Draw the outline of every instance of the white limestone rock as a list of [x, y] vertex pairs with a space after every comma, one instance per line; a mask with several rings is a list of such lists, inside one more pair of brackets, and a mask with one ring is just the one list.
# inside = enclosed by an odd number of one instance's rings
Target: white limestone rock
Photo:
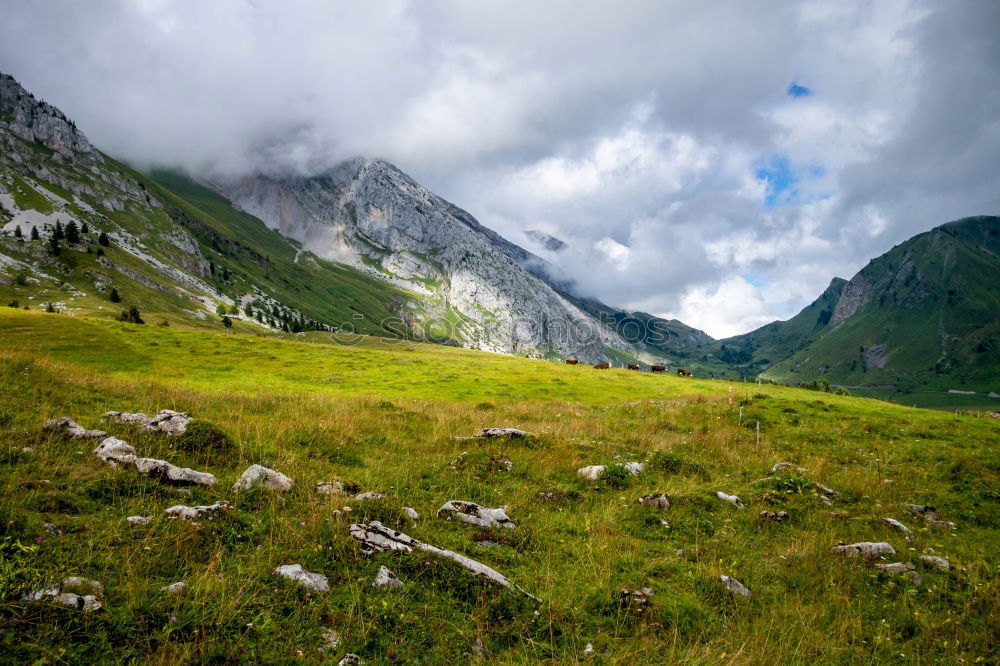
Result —
[[395, 587], [399, 587], [403, 585], [403, 582], [390, 570], [384, 566], [380, 566], [376, 576], [372, 584], [372, 586], [376, 588]]
[[741, 582], [734, 578], [722, 574], [719, 579], [724, 588], [735, 595], [747, 598], [751, 598], [752, 594]]
[[194, 506], [178, 505], [172, 506], [165, 510], [166, 514], [185, 520], [200, 518], [217, 511], [225, 509], [227, 505], [221, 502], [216, 502], [211, 505], [204, 505]]
[[730, 504], [738, 509], [743, 509], [745, 505], [739, 497], [734, 495], [730, 495], [720, 491], [716, 491], [716, 497]]
[[498, 438], [519, 439], [527, 437], [528, 433], [522, 430], [514, 428], [498, 428], [484, 428], [472, 436], [476, 438]]
[[884, 517], [882, 520], [883, 523], [892, 528], [898, 531], [905, 533], [909, 533], [910, 529], [899, 521], [889, 517]]
[[184, 581], [179, 581], [161, 588], [160, 591], [161, 592], [172, 596], [181, 594], [187, 587], [187, 583]]
[[107, 437], [91, 452], [103, 461], [113, 466], [134, 464], [136, 458], [136, 449], [124, 441], [113, 437]]
[[45, 421], [43, 426], [46, 430], [63, 431], [72, 439], [97, 439], [106, 437], [107, 433], [104, 431], [86, 429], [76, 423], [68, 417], [61, 417], [59, 418]]
[[639, 498], [638, 502], [639, 504], [663, 511], [671, 509], [672, 503], [670, 496], [665, 493], [659, 493], [657, 494], [652, 494]]
[[143, 426], [143, 430], [161, 432], [171, 435], [177, 435], [185, 432], [187, 425], [193, 420], [188, 413], [172, 411], [173, 410], [161, 410], [156, 416], [152, 417], [148, 423]]
[[345, 488], [343, 483], [339, 481], [318, 482], [314, 488], [315, 492], [319, 494], [341, 496], [345, 495]]
[[257, 487], [262, 487], [269, 490], [286, 491], [290, 490], [293, 482], [290, 478], [279, 472], [262, 466], [258, 464], [254, 464], [245, 470], [233, 487], [233, 491], [248, 490]]
[[325, 592], [329, 590], [329, 586], [327, 577], [321, 574], [311, 573], [303, 569], [302, 565], [296, 564], [283, 565], [276, 568], [273, 573], [293, 581], [302, 587], [310, 591], [317, 592]]
[[417, 511], [411, 507], [402, 507], [402, 513], [415, 522], [419, 519], [419, 515]]
[[149, 424], [152, 418], [142, 413], [130, 413], [114, 411], [108, 411], [102, 416], [102, 421], [110, 423], [115, 423], [125, 425], [130, 425], [145, 426]]
[[943, 557], [932, 555], [921, 555], [920, 560], [939, 569], [946, 571], [950, 570], [950, 563], [948, 559]]
[[852, 544], [839, 544], [830, 549], [834, 552], [846, 555], [852, 557], [861, 557], [869, 560], [873, 560], [885, 555], [894, 555], [897, 553], [890, 544], [883, 542], [860, 542]]
[[141, 526], [150, 523], [151, 519], [150, 517], [141, 515], [136, 515], [127, 517], [127, 522], [132, 525], [137, 526]]
[[496, 527], [502, 527], [514, 530], [516, 526], [507, 514], [504, 507], [496, 508], [486, 508], [471, 502], [452, 500], [444, 504], [436, 514], [440, 517], [453, 518], [470, 524], [485, 528]]
[[135, 469], [141, 474], [175, 485], [198, 485], [208, 487], [214, 486], [217, 482], [216, 477], [209, 473], [201, 472], [188, 468], [181, 468], [173, 465], [163, 460], [148, 458], [139, 458], [134, 461]]

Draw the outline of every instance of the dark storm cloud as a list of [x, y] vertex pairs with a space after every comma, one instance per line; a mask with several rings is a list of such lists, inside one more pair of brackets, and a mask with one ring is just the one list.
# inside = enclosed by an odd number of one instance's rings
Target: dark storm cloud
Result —
[[543, 253], [523, 231], [539, 228], [569, 243], [567, 250], [548, 256], [590, 293], [616, 304], [677, 316], [716, 335], [736, 333], [791, 313], [814, 298], [834, 274], [848, 277], [868, 260], [909, 236], [956, 217], [1000, 210], [998, 9], [992, 2], [661, 2], [469, 2], [454, 0], [380, 3], [174, 0], [7, 2], [0, 23], [0, 68], [72, 116], [98, 146], [138, 164], [178, 165], [193, 171], [316, 171], [359, 151], [385, 157], [512, 239]]

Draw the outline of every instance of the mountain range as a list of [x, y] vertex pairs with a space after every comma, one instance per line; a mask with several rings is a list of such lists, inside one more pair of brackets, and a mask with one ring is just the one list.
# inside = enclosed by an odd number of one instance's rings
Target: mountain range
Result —
[[[115, 317], [132, 306], [151, 322], [200, 327], [230, 325], [249, 332], [363, 334], [440, 343], [551, 360], [682, 365], [713, 377], [756, 377], [793, 384], [822, 379], [884, 397], [909, 400], [922, 391], [939, 397], [949, 390], [974, 391], [977, 397], [1000, 389], [1000, 297], [993, 285], [1000, 273], [1000, 218], [978, 217], [951, 222], [911, 239], [871, 262], [849, 281], [835, 278], [824, 293], [795, 317], [722, 341], [680, 322], [614, 307], [581, 293], [548, 262], [481, 225], [472, 215], [432, 193], [385, 160], [357, 156], [313, 177], [252, 175], [236, 179], [196, 179], [172, 170], [142, 173], [100, 152], [64, 113], [26, 92], [10, 75], [0, 74], [0, 296], [12, 304]], [[559, 252], [564, 242], [537, 230], [526, 235], [548, 251]]]

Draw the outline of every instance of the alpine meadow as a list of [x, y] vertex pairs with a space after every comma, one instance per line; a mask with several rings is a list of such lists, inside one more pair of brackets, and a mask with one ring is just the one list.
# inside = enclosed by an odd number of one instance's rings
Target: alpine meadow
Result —
[[[0, 121], [0, 664], [1000, 664], [1000, 151], [993, 100], [1000, 99], [999, 15], [984, 4], [791, 2], [786, 7], [728, 2], [552, 6], [394, 2], [380, 8], [319, 3], [45, 2], [12, 4], [0, 21]], [[41, 39], [61, 45], [40, 61], [22, 55]]]

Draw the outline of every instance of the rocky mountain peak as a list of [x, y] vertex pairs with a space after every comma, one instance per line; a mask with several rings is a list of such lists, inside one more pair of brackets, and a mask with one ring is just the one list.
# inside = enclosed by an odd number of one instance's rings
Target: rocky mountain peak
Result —
[[97, 162], [102, 162], [103, 158], [86, 137], [59, 109], [35, 97], [21, 86], [19, 82], [8, 74], [0, 73], [0, 126], [26, 141], [37, 142], [71, 160], [76, 154]]

